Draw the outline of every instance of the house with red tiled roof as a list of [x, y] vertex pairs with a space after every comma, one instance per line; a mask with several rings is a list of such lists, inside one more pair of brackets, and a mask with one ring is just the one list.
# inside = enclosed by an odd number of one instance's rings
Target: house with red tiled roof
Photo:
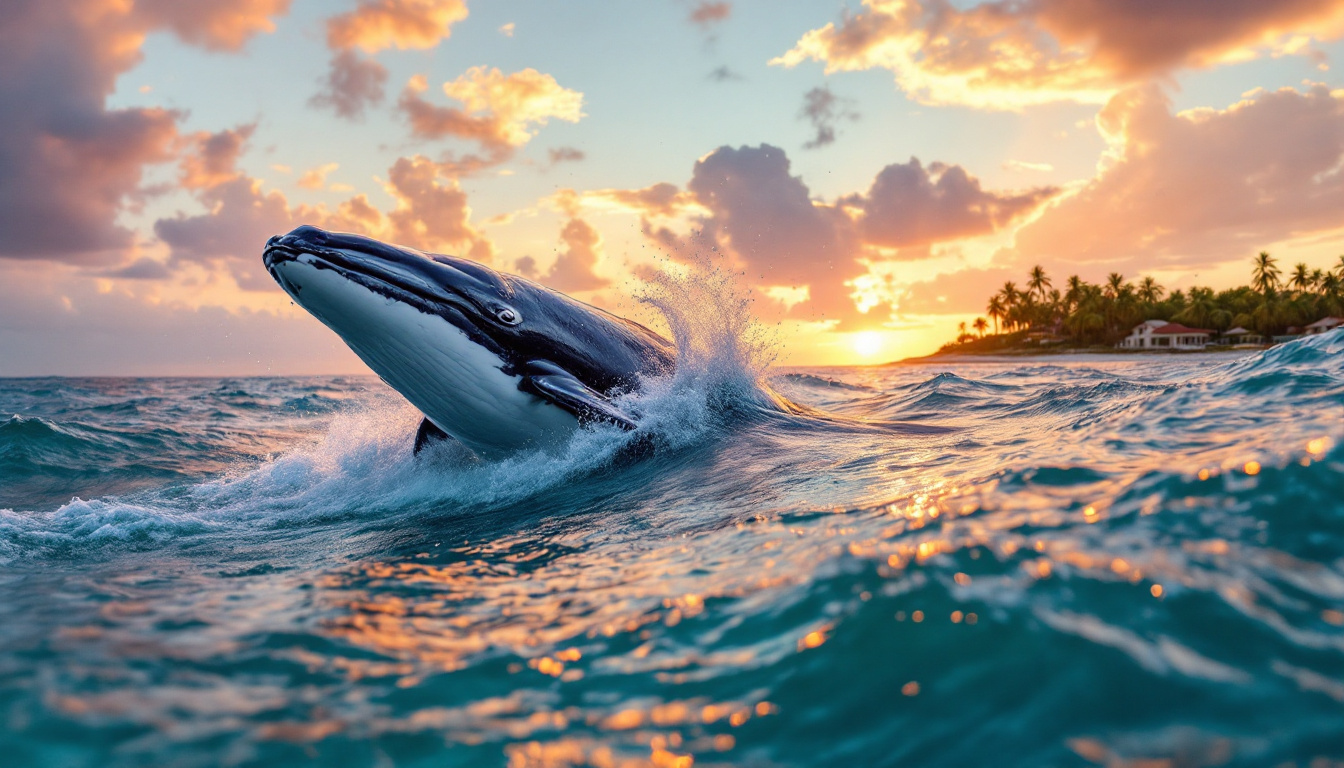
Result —
[[1133, 329], [1130, 335], [1121, 341], [1117, 346], [1123, 349], [1171, 349], [1192, 350], [1205, 348], [1212, 335], [1211, 331], [1193, 328], [1163, 320], [1148, 320]]

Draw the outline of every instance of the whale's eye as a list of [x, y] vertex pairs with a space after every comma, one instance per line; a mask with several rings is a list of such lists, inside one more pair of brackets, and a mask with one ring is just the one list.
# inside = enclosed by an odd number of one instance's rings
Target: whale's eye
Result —
[[496, 317], [500, 322], [511, 326], [518, 325], [522, 319], [520, 315], [516, 310], [506, 307], [496, 310]]

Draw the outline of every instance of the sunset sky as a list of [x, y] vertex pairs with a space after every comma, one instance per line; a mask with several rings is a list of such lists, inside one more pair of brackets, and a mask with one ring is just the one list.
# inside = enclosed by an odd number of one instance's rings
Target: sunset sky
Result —
[[930, 352], [978, 314], [995, 287], [1040, 263], [1054, 276], [1153, 275], [1169, 288], [1246, 283], [1251, 255], [1268, 249], [1285, 264], [1334, 265], [1344, 243], [1344, 0], [872, 0], [852, 2], [654, 0], [622, 3], [428, 0], [8, 0], [0, 20], [0, 374], [297, 374], [365, 371], [335, 335], [288, 301], [260, 267], [265, 238], [304, 222], [481, 260], [626, 315], [644, 269], [712, 252], [743, 273], [762, 321], [778, 327], [783, 363], [871, 363]]

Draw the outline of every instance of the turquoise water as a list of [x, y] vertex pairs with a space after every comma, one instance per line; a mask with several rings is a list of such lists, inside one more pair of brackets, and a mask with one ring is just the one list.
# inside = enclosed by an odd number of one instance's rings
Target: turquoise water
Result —
[[580, 434], [562, 453], [484, 465], [449, 449], [417, 462], [409, 452], [417, 415], [374, 379], [0, 379], [0, 637], [0, 762], [7, 766], [493, 765], [1324, 766], [1344, 761], [1344, 334], [1336, 333], [1242, 357], [1192, 356], [774, 371], [769, 384], [817, 413], [783, 417], [741, 386], [688, 376], [651, 387], [641, 403], [647, 425], [635, 451], [627, 434], [601, 429]]

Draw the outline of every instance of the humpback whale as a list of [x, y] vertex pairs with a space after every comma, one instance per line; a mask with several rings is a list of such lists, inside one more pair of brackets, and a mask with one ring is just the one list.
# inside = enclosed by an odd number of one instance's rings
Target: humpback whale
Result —
[[615, 395], [638, 388], [641, 377], [671, 372], [676, 352], [667, 340], [647, 328], [531, 282], [463, 258], [427, 253], [354, 234], [331, 232], [305, 225], [267, 241], [262, 257], [267, 270], [292, 299], [337, 334], [378, 375], [425, 415], [415, 440], [415, 453], [437, 438], [451, 437], [486, 459], [502, 457], [524, 449], [556, 445], [584, 423], [607, 422], [634, 430], [637, 417], [614, 402]]

